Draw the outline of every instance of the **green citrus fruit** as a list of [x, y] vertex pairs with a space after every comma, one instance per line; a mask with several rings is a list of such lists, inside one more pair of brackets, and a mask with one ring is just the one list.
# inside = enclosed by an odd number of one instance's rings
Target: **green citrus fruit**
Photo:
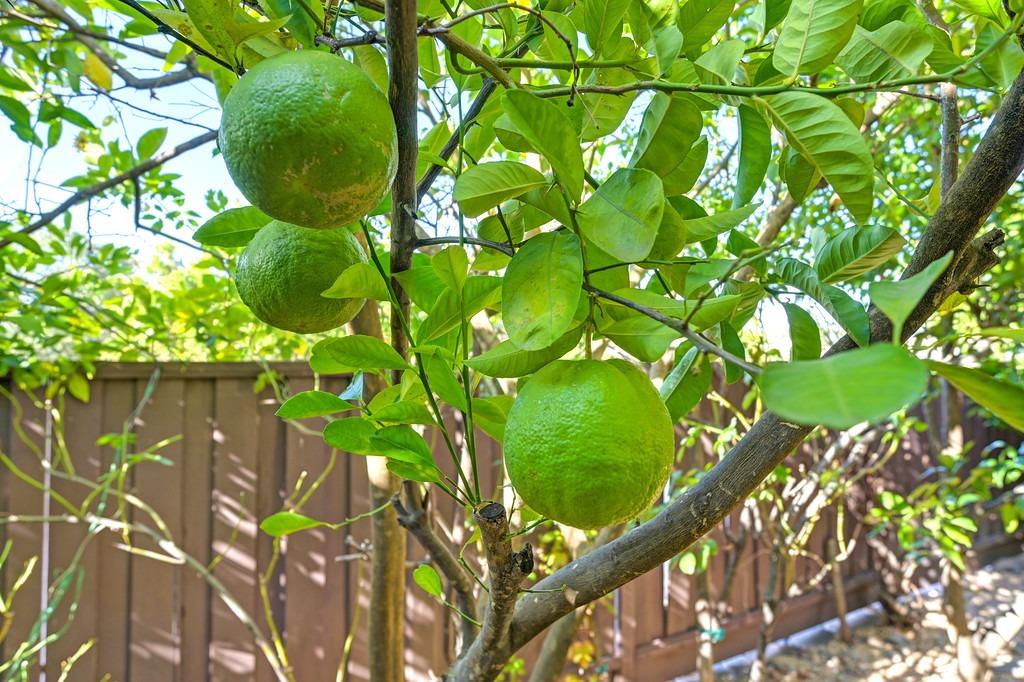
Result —
[[655, 387], [641, 370], [623, 360], [583, 361], [557, 361], [542, 368], [524, 384], [509, 413], [504, 439], [505, 462], [510, 480], [526, 504], [544, 516], [580, 529], [600, 528], [635, 518], [650, 505], [666, 483], [674, 462], [673, 422]]
[[277, 328], [300, 333], [322, 332], [339, 327], [354, 317], [362, 307], [365, 299], [330, 299], [319, 294], [332, 286], [339, 275], [351, 265], [367, 261], [363, 249], [353, 235], [346, 230], [315, 230], [277, 221], [273, 221], [256, 233], [239, 258], [235, 276], [236, 285], [241, 299], [259, 319]]
[[310, 228], [332, 228], [350, 224], [376, 207], [388, 191], [397, 167], [397, 141], [394, 120], [385, 95], [362, 70], [338, 56], [318, 51], [300, 49], [259, 62], [232, 89], [225, 100], [218, 142], [231, 177], [248, 201], [274, 218]]

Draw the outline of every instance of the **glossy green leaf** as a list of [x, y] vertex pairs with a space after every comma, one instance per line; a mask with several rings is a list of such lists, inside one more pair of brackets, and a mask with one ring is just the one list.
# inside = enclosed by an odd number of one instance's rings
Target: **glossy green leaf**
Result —
[[804, 92], [786, 92], [756, 99], [771, 113], [777, 127], [785, 133], [788, 140], [818, 170], [837, 192], [852, 215], [860, 223], [866, 222], [872, 213], [874, 170], [871, 154], [863, 137], [841, 108], [826, 98]]
[[259, 209], [250, 206], [241, 208], [229, 209], [215, 216], [202, 225], [194, 234], [193, 238], [198, 242], [207, 246], [236, 247], [245, 246], [252, 238], [258, 230], [273, 220]]
[[820, 331], [812, 316], [800, 306], [789, 303], [783, 303], [789, 325], [791, 344], [791, 360], [805, 360], [816, 359], [821, 356], [821, 344]]
[[435, 466], [430, 447], [421, 435], [407, 425], [385, 427], [377, 431], [369, 437], [371, 446], [391, 459], [431, 467]]
[[453, 245], [443, 249], [431, 257], [431, 264], [440, 279], [450, 289], [457, 292], [463, 289], [469, 270], [469, 260], [465, 250], [462, 246]]
[[616, 170], [579, 208], [576, 219], [580, 229], [586, 238], [607, 253], [624, 262], [638, 261], [647, 257], [655, 241], [665, 204], [662, 180], [650, 170], [634, 168]]
[[735, 0], [689, 0], [680, 6], [677, 17], [677, 26], [684, 36], [684, 50], [691, 55], [696, 54], [719, 31], [729, 18], [735, 6]]
[[711, 365], [696, 348], [691, 348], [679, 360], [662, 383], [659, 392], [674, 422], [688, 414], [710, 390], [713, 373]]
[[686, 180], [693, 174], [687, 163], [687, 155], [680, 154], [680, 150], [691, 149], [699, 137], [703, 126], [703, 118], [699, 109], [691, 100], [680, 95], [669, 96], [658, 92], [651, 101], [643, 117], [635, 148], [629, 163], [630, 167], [647, 169], [654, 172], [663, 180], [665, 196], [673, 196], [689, 189]]
[[984, 407], [1015, 429], [1024, 432], [1024, 389], [1019, 385], [1000, 379], [978, 369], [968, 368], [929, 360], [928, 367], [935, 373], [943, 377], [978, 404]]
[[454, 186], [453, 196], [466, 216], [474, 217], [487, 211], [507, 200], [517, 197], [531, 189], [543, 186], [546, 182], [543, 174], [528, 165], [512, 161], [497, 161], [473, 166], [459, 175]]
[[762, 114], [755, 108], [748, 105], [742, 105], [738, 108], [739, 136], [739, 162], [735, 189], [733, 197], [733, 208], [738, 208], [747, 204], [753, 199], [763, 182], [771, 160], [772, 147], [770, 126]]
[[435, 420], [429, 409], [421, 402], [410, 400], [401, 400], [383, 406], [373, 411], [371, 418], [376, 421], [393, 424], [434, 424]]
[[863, 0], [794, 0], [790, 6], [776, 42], [773, 57], [774, 67], [780, 72], [791, 77], [803, 74], [814, 74], [829, 66], [850, 39], [855, 29]]
[[749, 205], [703, 217], [688, 219], [682, 221], [686, 236], [686, 243], [694, 243], [715, 237], [720, 234], [736, 228], [746, 220], [757, 210], [758, 205]]
[[583, 326], [577, 326], [564, 334], [548, 347], [537, 350], [523, 350], [510, 341], [504, 341], [483, 353], [467, 360], [466, 364], [477, 372], [492, 377], [519, 377], [533, 373], [549, 363], [562, 357], [577, 345], [583, 333]]
[[502, 102], [506, 114], [519, 131], [548, 162], [554, 170], [557, 178], [572, 197], [578, 198], [582, 191], [584, 172], [583, 162], [578, 133], [568, 116], [557, 104], [520, 89], [505, 91]]
[[365, 335], [350, 335], [326, 340], [321, 347], [322, 352], [341, 364], [351, 367], [366, 370], [405, 369], [410, 365], [390, 346], [378, 338]]
[[322, 434], [325, 442], [332, 447], [347, 453], [374, 456], [378, 456], [384, 454], [371, 444], [370, 439], [377, 430], [377, 426], [359, 416], [331, 421], [327, 424]]
[[758, 380], [767, 407], [786, 420], [809, 425], [822, 424], [837, 429], [846, 429], [862, 422], [878, 421], [907, 406], [921, 397], [927, 387], [928, 373], [925, 365], [903, 348], [888, 344], [879, 344], [820, 359], [785, 363], [771, 363], [765, 367]]
[[320, 293], [322, 297], [339, 299], [360, 298], [387, 301], [390, 297], [387, 287], [380, 273], [373, 263], [355, 263], [344, 270], [331, 287]]
[[140, 161], [148, 160], [156, 153], [165, 141], [168, 131], [166, 127], [161, 128], [156, 128], [148, 131], [141, 136], [136, 144], [136, 155]]
[[471, 276], [466, 279], [461, 293], [445, 287], [430, 308], [430, 313], [418, 329], [417, 336], [418, 343], [425, 344], [456, 328], [464, 319], [468, 319], [482, 310], [496, 306], [500, 299], [502, 278], [490, 276]]
[[570, 329], [582, 291], [583, 269], [580, 242], [576, 236], [566, 232], [552, 232], [535, 236], [516, 252], [505, 273], [502, 285], [502, 309], [503, 319], [511, 341], [523, 350], [540, 350], [551, 346]]
[[608, 49], [616, 45], [622, 34], [622, 21], [630, 0], [586, 0], [583, 4], [583, 25], [589, 46], [595, 56], [604, 54]]
[[882, 226], [861, 228], [852, 228], [841, 231], [825, 243], [816, 255], [814, 268], [823, 282], [834, 282], [854, 279], [871, 271], [885, 263], [905, 246], [906, 241], [896, 230]]
[[933, 44], [928, 35], [914, 26], [901, 21], [893, 21], [875, 31], [870, 31], [858, 26], [846, 48], [836, 58], [836, 63], [855, 81], [864, 83], [907, 77], [916, 74], [932, 50]]
[[263, 532], [272, 537], [281, 537], [312, 528], [328, 526], [329, 524], [296, 512], [282, 511], [266, 517], [260, 524], [260, 528]]
[[441, 598], [443, 594], [443, 588], [440, 576], [434, 568], [428, 564], [421, 564], [414, 569], [413, 574], [413, 579], [419, 587], [429, 594], [437, 598]]
[[354, 405], [329, 392], [314, 390], [299, 393], [291, 397], [280, 406], [275, 414], [283, 419], [302, 419], [326, 416], [346, 411], [357, 409]]
[[867, 345], [869, 338], [869, 319], [864, 307], [839, 288], [822, 283], [816, 271], [808, 265], [792, 258], [783, 258], [778, 261], [775, 270], [782, 281], [796, 287], [813, 298], [846, 330], [858, 345]]
[[444, 402], [464, 412], [466, 411], [468, 406], [465, 388], [457, 379], [452, 367], [440, 353], [420, 354], [420, 360], [428, 377], [431, 390]]
[[883, 311], [893, 324], [893, 340], [901, 340], [903, 325], [935, 281], [939, 278], [949, 265], [954, 253], [950, 252], [941, 258], [931, 263], [918, 273], [906, 279], [895, 281], [872, 282], [868, 289], [873, 304]]

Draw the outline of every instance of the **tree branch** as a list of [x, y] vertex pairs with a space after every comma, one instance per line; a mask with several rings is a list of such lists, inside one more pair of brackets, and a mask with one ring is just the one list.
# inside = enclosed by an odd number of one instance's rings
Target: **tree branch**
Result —
[[407, 507], [397, 494], [391, 501], [398, 513], [398, 521], [409, 533], [413, 535], [428, 554], [431, 561], [448, 581], [456, 595], [456, 604], [464, 616], [460, 616], [463, 652], [467, 649], [476, 636], [477, 630], [475, 623], [471, 619], [476, 619], [476, 605], [474, 597], [474, 581], [472, 577], [460, 563], [448, 545], [441, 541], [431, 525], [430, 516], [425, 505], [416, 495], [411, 498]]
[[471, 244], [500, 251], [506, 255], [511, 256], [515, 255], [512, 249], [508, 244], [483, 239], [468, 237], [463, 238], [455, 237], [430, 237], [428, 238], [421, 238], [416, 241], [416, 248], [427, 246], [450, 244]]
[[507, 515], [504, 506], [498, 503], [489, 503], [476, 510], [473, 514], [481, 532], [489, 574], [489, 600], [480, 635], [473, 641], [469, 649], [453, 665], [450, 676], [454, 680], [474, 680], [491, 679], [499, 673], [503, 667], [505, 659], [495, 659], [488, 653], [506, 648], [515, 605], [521, 583], [533, 569], [534, 563], [531, 544], [527, 543], [518, 551], [512, 551]]
[[138, 89], [153, 89], [175, 85], [200, 77], [209, 81], [209, 77], [199, 73], [192, 65], [187, 65], [181, 69], [166, 75], [149, 78], [139, 78], [124, 67], [105, 50], [90, 33], [59, 5], [51, 0], [31, 0], [37, 7], [65, 24], [71, 32], [77, 35], [81, 43], [115, 74], [123, 80], [127, 86]]
[[[217, 131], [210, 131], [156, 155], [150, 159], [116, 176], [77, 191], [56, 207], [44, 213], [36, 220], [16, 233], [27, 236], [46, 226], [58, 217], [73, 207], [113, 187], [141, 176], [153, 169], [182, 154], [217, 139]], [[0, 249], [14, 242], [14, 238], [0, 238]]]
[[666, 316], [657, 311], [615, 294], [584, 284], [583, 289], [601, 298], [620, 304], [655, 320], [676, 331], [702, 351], [716, 355], [727, 361], [736, 365], [753, 376], [761, 373], [761, 368], [749, 363], [728, 351], [720, 347], [699, 333], [693, 331], [684, 321]]
[[[487, 661], [503, 660], [565, 614], [600, 597], [663, 563], [711, 530], [737, 504], [748, 496], [763, 480], [811, 431], [811, 426], [792, 424], [767, 411], [718, 465], [652, 519], [622, 537], [563, 568], [538, 583], [516, 606], [507, 650], [486, 652]], [[914, 311], [904, 328], [904, 340], [937, 309], [944, 295], [966, 286], [995, 262], [992, 250], [1003, 237], [997, 230], [971, 242], [999, 200], [1024, 169], [1024, 77], [1022, 73], [1007, 94], [995, 118], [962, 175], [939, 206], [903, 276], [907, 278], [952, 249], [959, 256]], [[881, 341], [891, 337], [891, 324], [878, 310], [872, 310], [871, 339]], [[829, 355], [856, 347], [847, 336], [832, 347]]]

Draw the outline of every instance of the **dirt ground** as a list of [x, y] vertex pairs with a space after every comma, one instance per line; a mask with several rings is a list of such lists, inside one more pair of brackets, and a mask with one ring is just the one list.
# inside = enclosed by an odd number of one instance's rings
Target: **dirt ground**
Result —
[[[922, 600], [926, 615], [920, 627], [910, 632], [888, 626], [866, 626], [854, 629], [854, 644], [847, 645], [838, 640], [798, 649], [787, 649], [770, 660], [771, 678], [778, 682], [809, 680], [843, 682], [879, 682], [893, 680], [916, 680], [934, 682], [957, 681], [955, 650], [947, 634], [947, 622], [941, 611], [941, 597], [933, 596]], [[983, 626], [990, 626], [999, 616], [1012, 612], [1015, 602], [1017, 612], [1024, 618], [1024, 554], [1002, 559], [967, 577], [970, 616]], [[997, 682], [1008, 680], [1024, 680], [1024, 631], [1020, 631], [993, 661], [993, 680]], [[739, 682], [748, 678], [747, 670], [721, 675], [719, 679]]]

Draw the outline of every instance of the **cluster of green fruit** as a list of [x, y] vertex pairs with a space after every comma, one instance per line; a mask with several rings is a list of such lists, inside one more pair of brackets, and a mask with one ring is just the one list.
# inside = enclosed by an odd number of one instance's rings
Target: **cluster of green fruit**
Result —
[[389, 190], [397, 168], [397, 138], [393, 117], [386, 97], [360, 68], [327, 52], [300, 49], [257, 63], [234, 87], [225, 100], [218, 142], [230, 175], [241, 192], [252, 204], [276, 220], [258, 231], [237, 262], [236, 283], [241, 298], [259, 319], [275, 327], [301, 333], [321, 332], [340, 327], [356, 315], [364, 303], [363, 299], [330, 299], [320, 296], [347, 267], [366, 260], [365, 252], [350, 231], [350, 226], [378, 206]]
[[[364, 299], [333, 299], [320, 296], [348, 266], [367, 260], [363, 248], [347, 228], [375, 208], [387, 193], [397, 168], [396, 129], [386, 97], [357, 66], [325, 52], [300, 50], [260, 62], [243, 77], [226, 98], [219, 141], [231, 178], [250, 202], [275, 220], [258, 231], [237, 262], [236, 281], [240, 296], [259, 319], [278, 328], [303, 333], [327, 331], [343, 325], [359, 312]], [[675, 459], [672, 420], [647, 375], [626, 361], [553, 361], [524, 382], [510, 413], [505, 431], [505, 461], [510, 480], [528, 506], [547, 517], [579, 528], [596, 528], [627, 521], [642, 513], [661, 492]]]

